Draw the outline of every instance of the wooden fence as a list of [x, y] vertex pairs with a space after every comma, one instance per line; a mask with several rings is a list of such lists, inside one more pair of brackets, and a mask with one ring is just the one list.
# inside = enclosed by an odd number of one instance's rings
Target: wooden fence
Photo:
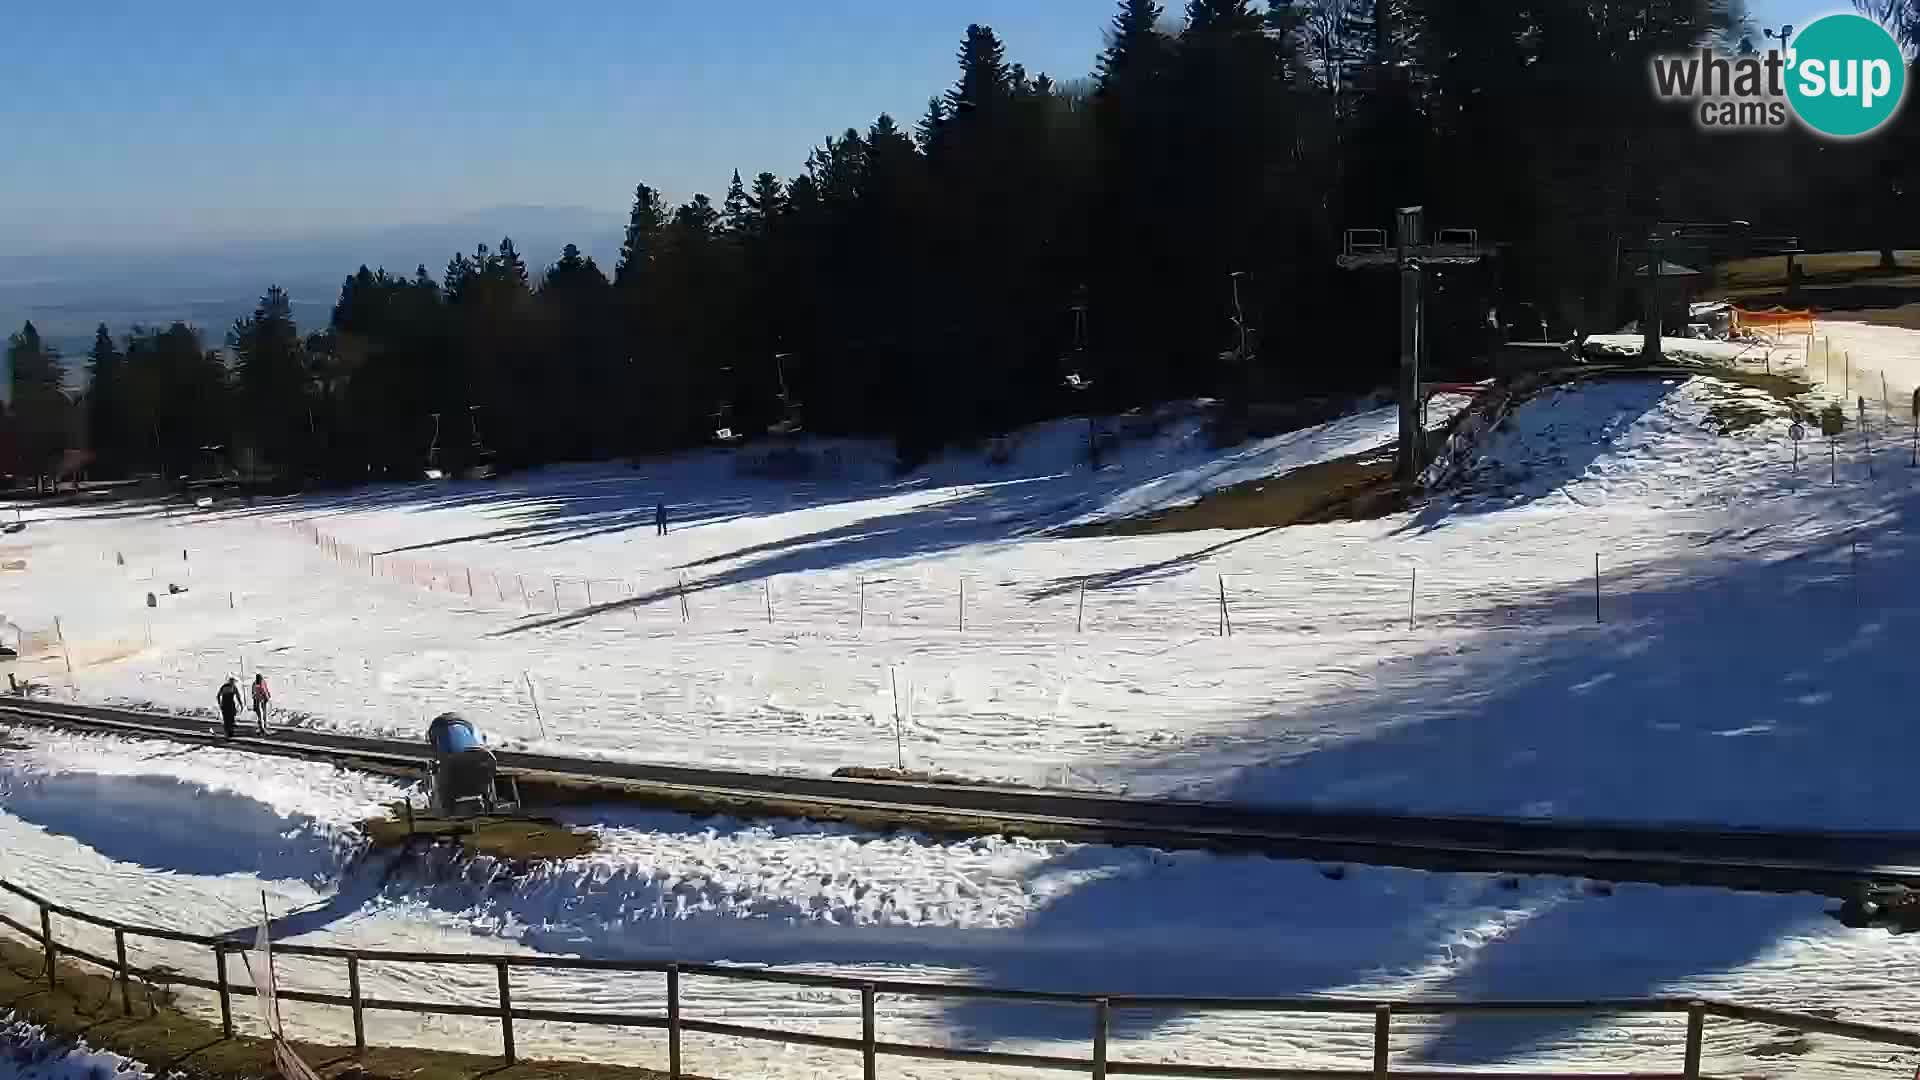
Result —
[[[668, 1035], [668, 1075], [682, 1077], [681, 1035], [688, 1032], [838, 1049], [861, 1055], [864, 1080], [875, 1080], [878, 1057], [892, 1056], [1090, 1073], [1094, 1077], [1144, 1075], [1272, 1080], [1382, 1080], [1390, 1075], [1416, 1080], [1490, 1076], [1491, 1071], [1394, 1069], [1389, 1057], [1392, 1018], [1468, 1014], [1599, 1015], [1666, 1013], [1684, 1016], [1685, 1038], [1681, 1070], [1675, 1073], [1589, 1072], [1496, 1074], [1503, 1080], [1524, 1076], [1611, 1080], [1698, 1080], [1707, 1017], [1753, 1022], [1894, 1046], [1920, 1049], [1920, 1032], [1707, 1000], [1680, 998], [1473, 1001], [1455, 1000], [1374, 1001], [1354, 998], [1274, 998], [1093, 995], [920, 982], [864, 980], [837, 976], [708, 965], [544, 957], [361, 950], [276, 943], [276, 954], [339, 959], [346, 966], [347, 995], [281, 989], [279, 999], [350, 1009], [356, 1051], [366, 1051], [366, 1010], [499, 1018], [505, 1060], [516, 1061], [515, 1020], [665, 1030]], [[1370, 1021], [1373, 1033], [1371, 1067], [1346, 1069], [1223, 1066], [1109, 1059], [1107, 1047], [1111, 1016], [1115, 1010], [1175, 1010], [1348, 1014]], [[118, 985], [123, 1013], [133, 1016], [132, 983], [139, 979], [211, 990], [218, 995], [223, 1034], [234, 1037], [233, 995], [255, 995], [252, 984], [227, 980], [228, 956], [251, 948], [235, 939], [124, 924], [54, 903], [2, 879], [0, 888], [37, 906], [39, 927], [28, 926], [0, 912], [0, 923], [38, 943], [45, 954], [48, 987], [57, 986], [59, 959], [65, 956], [110, 971]], [[880, 994], [908, 997], [1029, 1002], [1087, 1008], [1092, 1052], [1086, 1057], [1001, 1052], [879, 1041], [874, 1003]], [[681, 981], [689, 976], [857, 991], [861, 997], [862, 1037], [853, 1038], [693, 1019], [682, 1015]], [[665, 1014], [519, 1008], [512, 1004], [512, 972], [514, 968], [661, 974], [666, 986]], [[367, 963], [491, 966], [497, 971], [498, 995], [494, 1005], [407, 1001], [364, 996], [360, 989], [360, 964]], [[128, 964], [127, 940], [130, 935], [201, 946], [209, 950], [216, 974], [213, 980]], [[116, 956], [100, 956], [56, 940], [51, 917], [55, 914], [113, 931]]]

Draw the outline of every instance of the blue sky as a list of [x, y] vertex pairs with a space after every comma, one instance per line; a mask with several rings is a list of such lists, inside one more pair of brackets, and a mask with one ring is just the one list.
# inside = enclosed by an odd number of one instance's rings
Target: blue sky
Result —
[[[549, 0], [541, 4], [480, 0], [342, 0], [262, 6], [221, 0], [67, 0], [16, 4], [4, 19], [9, 63], [0, 114], [0, 243], [22, 248], [109, 236], [170, 238], [441, 220], [466, 210], [504, 204], [576, 205], [623, 212], [641, 179], [682, 198], [699, 189], [719, 196], [733, 167], [792, 175], [820, 138], [889, 110], [906, 127], [955, 76], [953, 54], [968, 21], [992, 24], [1026, 68], [1072, 79], [1090, 71], [1115, 0], [735, 0]], [[1757, 21], [1804, 23], [1842, 0], [1750, 0]]]
[[681, 197], [701, 189], [719, 196], [733, 168], [792, 175], [821, 138], [889, 110], [906, 127], [955, 75], [953, 56], [969, 21], [992, 24], [1028, 70], [1075, 78], [1090, 71], [1113, 0], [826, 0], [719, 4], [694, 0], [548, 0], [544, 3], [341, 0], [262, 5], [221, 0], [74, 0], [8, 5], [6, 88], [0, 100], [0, 223], [88, 231], [119, 222], [222, 232], [430, 220], [482, 206], [530, 203], [624, 209], [641, 179]]

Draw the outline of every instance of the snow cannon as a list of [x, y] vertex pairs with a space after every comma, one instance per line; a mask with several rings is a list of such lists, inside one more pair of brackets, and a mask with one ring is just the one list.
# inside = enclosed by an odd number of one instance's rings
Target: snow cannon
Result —
[[[474, 725], [455, 713], [447, 712], [431, 720], [427, 735], [433, 761], [429, 779], [429, 799], [434, 812], [450, 817], [477, 812], [485, 814], [517, 809], [520, 801], [517, 785], [512, 779], [499, 777], [495, 757]], [[507, 791], [501, 791], [503, 778]]]

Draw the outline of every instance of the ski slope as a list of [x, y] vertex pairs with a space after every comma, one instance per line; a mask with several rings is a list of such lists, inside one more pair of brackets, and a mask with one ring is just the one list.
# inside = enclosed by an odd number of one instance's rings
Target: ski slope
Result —
[[[588, 806], [570, 815], [599, 834], [594, 855], [520, 869], [438, 853], [411, 863], [366, 850], [357, 825], [366, 810], [398, 793], [389, 781], [311, 763], [154, 742], [14, 729], [0, 755], [0, 877], [99, 914], [202, 933], [249, 932], [265, 891], [278, 940], [377, 948], [743, 963], [891, 978], [1117, 993], [1595, 998], [1667, 994], [1722, 996], [1787, 1009], [1836, 1009], [1848, 1019], [1907, 1025], [1902, 988], [1920, 976], [1920, 948], [1910, 939], [1840, 926], [1819, 898], [1414, 872], [1147, 849], [981, 837], [955, 842], [790, 823], [755, 824]], [[1678, 1016], [1630, 1018], [1395, 1020], [1398, 1065], [1675, 1070], [1683, 1038]], [[1371, 1052], [1365, 1016], [1119, 1012], [1115, 1014], [1112, 1059], [1353, 1068]], [[1058, 1007], [882, 998], [878, 1014], [881, 1039], [1020, 1052], [1085, 1054], [1088, 1016]], [[1716, 1022], [1708, 1028], [1706, 1069], [1748, 1077], [1912, 1070], [1915, 1055], [1814, 1035], [1800, 1043], [1762, 1026]], [[858, 995], [688, 977], [683, 984], [685, 1016], [857, 1037]], [[514, 1000], [523, 1006], [632, 1011], [665, 1008], [660, 977], [524, 970], [514, 973]], [[702, 1076], [842, 1076], [854, 1063], [843, 1053], [688, 1035], [686, 1068]], [[666, 1052], [662, 1033], [517, 1023], [522, 1055], [661, 1065]], [[487, 1006], [496, 1000], [492, 970], [364, 964], [365, 994]], [[368, 1013], [372, 1041], [491, 1052], [498, 1036], [491, 1020]], [[287, 1007], [291, 1036], [343, 1044], [352, 1036], [343, 1010]], [[338, 966], [281, 956], [282, 987], [344, 992]], [[209, 975], [201, 951], [133, 938], [133, 961]], [[964, 1066], [889, 1058], [886, 1073], [909, 1078], [983, 1075]], [[111, 954], [103, 933], [58, 919], [60, 938]], [[184, 990], [183, 1005], [212, 1020], [219, 1014], [212, 994]], [[125, 824], [135, 817], [182, 826], [135, 834]], [[241, 1027], [258, 1030], [252, 1009], [240, 1008]]]
[[[25, 628], [60, 620], [78, 697], [206, 709], [223, 674], [265, 671], [289, 722], [415, 737], [438, 711], [460, 709], [500, 742], [568, 754], [807, 772], [895, 764], [1003, 781], [1237, 800], [1462, 812], [1868, 828], [1920, 826], [1903, 767], [1920, 747], [1898, 704], [1920, 687], [1902, 647], [1914, 617], [1908, 529], [1915, 489], [1899, 411], [1870, 410], [1872, 438], [1804, 442], [1796, 468], [1787, 403], [1707, 374], [1586, 384], [1529, 401], [1481, 449], [1462, 488], [1417, 510], [1379, 520], [1275, 529], [1101, 537], [1066, 530], [1096, 516], [1164, 507], [1218, 485], [1325, 461], [1392, 431], [1392, 410], [1372, 410], [1263, 443], [1216, 453], [1177, 409], [1153, 420], [1092, 476], [1073, 460], [1085, 426], [1070, 420], [1028, 431], [1003, 466], [960, 452], [901, 479], [849, 443], [840, 477], [793, 485], [736, 476], [728, 452], [613, 467], [558, 469], [495, 483], [388, 487], [169, 518], [143, 507], [48, 508], [6, 547], [27, 569], [0, 573], [0, 613]], [[1880, 327], [1835, 328], [1853, 371], [1904, 370], [1920, 335]], [[22, 669], [67, 693], [66, 661], [55, 649]], [[374, 570], [291, 529], [293, 522], [377, 556]], [[668, 505], [672, 531], [654, 536], [654, 505]], [[1792, 368], [1797, 354], [1779, 348], [1759, 363]]]

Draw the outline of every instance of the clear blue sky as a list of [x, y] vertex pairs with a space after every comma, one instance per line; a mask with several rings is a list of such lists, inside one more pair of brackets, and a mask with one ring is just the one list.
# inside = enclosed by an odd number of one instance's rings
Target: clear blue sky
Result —
[[115, 224], [225, 232], [430, 220], [499, 204], [579, 205], [625, 211], [635, 183], [645, 180], [680, 198], [702, 189], [719, 197], [733, 168], [792, 175], [821, 138], [890, 111], [906, 128], [955, 76], [954, 54], [969, 21], [992, 24], [1008, 44], [1010, 59], [1060, 79], [1084, 76], [1093, 65], [1114, 0], [735, 0], [546, 0], [536, 3], [495, 0], [302, 0], [264, 5], [217, 0], [32, 0], [6, 6], [7, 70], [0, 114], [0, 224], [91, 232]]
[[[678, 199], [702, 189], [718, 197], [732, 169], [792, 175], [821, 138], [887, 110], [909, 128], [931, 96], [954, 80], [954, 51], [968, 21], [992, 24], [1008, 44], [1010, 58], [1065, 80], [1089, 72], [1115, 0], [739, 0], [727, 4], [689, 0], [473, 0], [319, 0], [265, 5], [224, 0], [53, 0], [12, 4], [4, 22], [9, 65], [0, 104], [0, 243], [57, 248], [62, 240], [164, 238], [440, 220], [467, 210], [503, 204], [575, 205], [624, 212], [634, 184], [645, 179]], [[1803, 24], [1847, 0], [1749, 0], [1755, 22]]]

